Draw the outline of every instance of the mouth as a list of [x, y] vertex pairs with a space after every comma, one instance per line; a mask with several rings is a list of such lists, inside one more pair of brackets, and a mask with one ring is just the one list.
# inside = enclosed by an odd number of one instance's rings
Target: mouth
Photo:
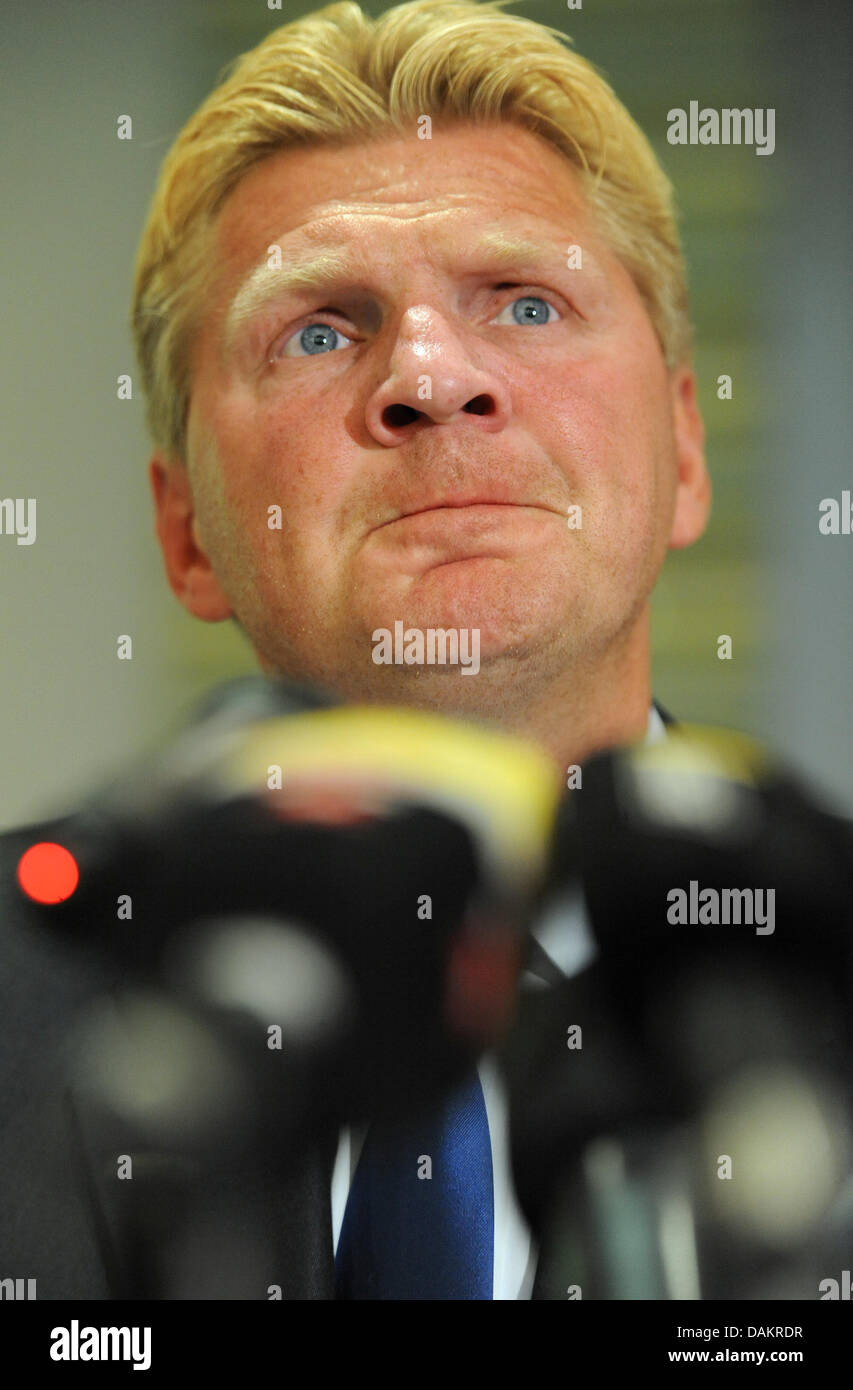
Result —
[[516, 508], [526, 510], [537, 510], [556, 513], [556, 509], [538, 502], [531, 502], [527, 500], [477, 494], [472, 496], [458, 497], [444, 497], [414, 506], [408, 507], [379, 525], [389, 525], [408, 518], [434, 512], [462, 510], [476, 508]]
[[476, 506], [511, 506], [526, 505], [518, 502], [484, 496], [475, 496], [470, 498], [460, 499], [444, 499], [422, 505], [401, 513], [398, 519], [402, 519], [410, 515], [417, 515], [423, 512], [436, 510], [459, 509]]

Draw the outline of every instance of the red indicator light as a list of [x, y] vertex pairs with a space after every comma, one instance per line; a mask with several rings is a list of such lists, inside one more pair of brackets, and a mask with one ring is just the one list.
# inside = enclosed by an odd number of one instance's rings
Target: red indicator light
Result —
[[73, 855], [61, 845], [53, 842], [41, 842], [32, 846], [22, 855], [17, 868], [17, 880], [23, 891], [36, 902], [48, 904], [59, 903], [69, 898], [75, 890], [79, 880], [79, 870]]

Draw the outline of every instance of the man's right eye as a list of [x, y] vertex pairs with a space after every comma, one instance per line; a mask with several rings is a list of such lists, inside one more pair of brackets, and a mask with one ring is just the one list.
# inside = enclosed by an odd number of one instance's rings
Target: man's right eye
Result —
[[292, 334], [286, 341], [277, 355], [287, 357], [298, 357], [321, 354], [333, 351], [338, 347], [353, 342], [328, 323], [317, 321], [309, 324]]

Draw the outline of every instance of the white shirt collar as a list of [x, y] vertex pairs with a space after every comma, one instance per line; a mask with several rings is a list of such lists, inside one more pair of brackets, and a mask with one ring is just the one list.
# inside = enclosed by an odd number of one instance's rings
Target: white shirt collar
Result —
[[649, 746], [659, 742], [667, 736], [666, 726], [656, 706], [652, 703], [649, 710], [646, 735], [644, 741], [644, 746]]

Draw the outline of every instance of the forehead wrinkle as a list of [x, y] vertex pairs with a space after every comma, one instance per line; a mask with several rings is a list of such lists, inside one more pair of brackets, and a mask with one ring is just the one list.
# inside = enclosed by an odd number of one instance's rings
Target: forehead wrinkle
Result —
[[[371, 268], [361, 248], [351, 247], [347, 249], [329, 248], [317, 255], [295, 257], [285, 267], [270, 266], [266, 261], [252, 271], [235, 294], [227, 314], [224, 335], [226, 350], [230, 350], [235, 335], [239, 328], [269, 301], [289, 293], [306, 292], [319, 292], [339, 286], [348, 279], [365, 278]], [[496, 269], [538, 260], [549, 247], [544, 243], [529, 238], [509, 236], [498, 229], [480, 234], [468, 253], [474, 261], [481, 260]]]

